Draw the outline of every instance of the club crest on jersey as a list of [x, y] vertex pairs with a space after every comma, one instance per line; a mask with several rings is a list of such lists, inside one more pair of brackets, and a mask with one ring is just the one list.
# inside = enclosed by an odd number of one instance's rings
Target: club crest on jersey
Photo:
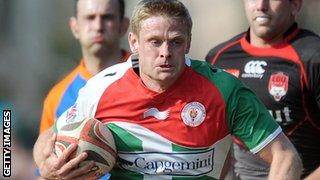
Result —
[[168, 118], [169, 117], [169, 113], [168, 109], [167, 111], [160, 111], [156, 108], [151, 108], [147, 110], [144, 113], [143, 118], [146, 118], [152, 116], [159, 120], [164, 120]]
[[199, 102], [190, 102], [184, 106], [181, 113], [181, 117], [184, 123], [188, 126], [192, 127], [196, 127], [200, 125], [204, 120], [206, 116], [206, 113], [204, 105]]
[[273, 73], [270, 77], [269, 81], [268, 88], [270, 95], [272, 95], [275, 101], [277, 101], [277, 102], [281, 100], [281, 98], [285, 96], [288, 90], [288, 85], [289, 77], [285, 74], [282, 72], [276, 72], [278, 73]]

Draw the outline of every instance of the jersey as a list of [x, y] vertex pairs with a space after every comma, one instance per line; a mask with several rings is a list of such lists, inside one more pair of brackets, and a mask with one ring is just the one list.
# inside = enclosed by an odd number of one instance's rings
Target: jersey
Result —
[[[74, 69], [62, 80], [58, 83], [51, 89], [44, 102], [42, 115], [40, 125], [40, 133], [41, 133], [49, 128], [53, 125], [55, 120], [64, 112], [70, 107], [74, 104], [78, 96], [78, 92], [87, 82], [87, 80], [93, 76], [86, 68], [82, 58], [79, 65]], [[125, 61], [129, 56], [129, 52], [122, 50], [122, 57], [121, 61]]]
[[[248, 33], [243, 33], [220, 45], [210, 51], [206, 59], [217, 66], [222, 68], [237, 77], [256, 93], [282, 128], [291, 141], [295, 146], [302, 158], [304, 169], [304, 175], [308, 174], [320, 165], [320, 129], [320, 38], [315, 34], [307, 30], [299, 29], [296, 23], [284, 35], [285, 39], [283, 42], [271, 48], [259, 48], [251, 46], [248, 40]], [[235, 154], [239, 161], [235, 164], [236, 171], [239, 164], [245, 164], [238, 168], [243, 168], [247, 174], [248, 168], [259, 170], [265, 169], [265, 175], [267, 175], [267, 167], [262, 165], [257, 158], [250, 157], [250, 154], [236, 147]], [[249, 171], [248, 175], [255, 173]]]
[[236, 78], [218, 69], [203, 61], [190, 60], [186, 57], [186, 68], [176, 82], [164, 92], [158, 93], [148, 89], [140, 79], [137, 60], [133, 59], [106, 69], [88, 81], [85, 87], [80, 90], [79, 96], [74, 106], [68, 110], [57, 120], [56, 127], [60, 128], [64, 123], [80, 121], [85, 118], [95, 118], [106, 124], [113, 134], [115, 140], [118, 156], [117, 163], [111, 172], [111, 179], [179, 179], [183, 178], [196, 179], [202, 178], [207, 179], [219, 179], [222, 165], [226, 159], [226, 155], [216, 155], [219, 145], [232, 134], [239, 137], [244, 141], [249, 149], [254, 153], [259, 151], [282, 132], [280, 128], [257, 97]]

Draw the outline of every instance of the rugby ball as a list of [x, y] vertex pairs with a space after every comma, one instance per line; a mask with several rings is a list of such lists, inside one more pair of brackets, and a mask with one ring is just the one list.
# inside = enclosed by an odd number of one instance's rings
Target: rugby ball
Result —
[[94, 177], [100, 177], [111, 170], [115, 164], [117, 155], [115, 143], [112, 134], [108, 128], [103, 123], [96, 119], [92, 118], [87, 118], [79, 121], [60, 123], [59, 126], [55, 126], [55, 131], [57, 135], [55, 146], [55, 152], [57, 156], [60, 156], [64, 150], [66, 150], [69, 145], [73, 143], [78, 144], [77, 150], [71, 155], [70, 160], [83, 152], [87, 152], [88, 156], [84, 161], [79, 164], [79, 167], [83, 166], [92, 161], [96, 162], [96, 167], [92, 168], [93, 173], [92, 173]]

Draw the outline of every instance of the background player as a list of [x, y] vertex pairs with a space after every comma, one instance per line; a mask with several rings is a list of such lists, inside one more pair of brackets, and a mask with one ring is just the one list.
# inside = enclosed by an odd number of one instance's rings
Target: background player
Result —
[[[239, 78], [257, 94], [283, 129], [297, 149], [303, 161], [304, 168], [303, 177], [307, 176], [319, 166], [320, 162], [320, 82], [320, 38], [315, 34], [307, 30], [299, 28], [295, 20], [302, 5], [302, 0], [243, 0], [248, 21], [250, 26], [249, 30], [214, 48], [207, 55], [206, 60], [224, 69]], [[241, 145], [242, 143], [236, 140], [234, 147], [234, 156], [236, 161], [234, 165], [236, 175], [241, 179], [266, 179], [269, 171], [269, 165], [256, 156], [254, 156]], [[320, 180], [320, 168], [315, 173], [310, 176]]]

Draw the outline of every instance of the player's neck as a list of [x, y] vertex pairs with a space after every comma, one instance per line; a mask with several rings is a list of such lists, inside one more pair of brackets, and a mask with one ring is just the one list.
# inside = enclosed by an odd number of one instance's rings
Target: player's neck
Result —
[[88, 71], [95, 75], [104, 69], [113, 65], [119, 62], [121, 62], [120, 61], [122, 57], [122, 52], [120, 48], [115, 51], [107, 53], [93, 54], [87, 52], [83, 52], [83, 57], [86, 68]]
[[142, 81], [147, 88], [155, 92], [160, 93], [161, 93], [168, 89], [169, 87], [172, 83], [171, 82], [167, 83], [158, 81], [160, 80], [155, 80], [146, 75], [140, 75], [142, 80]]
[[250, 44], [255, 47], [264, 48], [269, 48], [277, 45], [281, 43], [282, 41], [283, 43], [283, 36], [284, 35], [280, 34], [274, 37], [269, 39], [265, 38], [262, 38], [257, 36], [253, 33], [250, 33]]
[[290, 29], [295, 29], [296, 27], [294, 19], [293, 19], [286, 24], [282, 26], [284, 27], [276, 30], [277, 31], [266, 33], [263, 35], [257, 35], [251, 27], [249, 31], [250, 37], [250, 44], [253, 46], [261, 48], [268, 48], [280, 45], [284, 42], [286, 37], [290, 31], [293, 31]]
[[177, 83], [176, 82], [181, 76], [183, 72], [183, 70], [182, 70], [173, 77], [165, 79], [166, 80], [155, 79], [148, 75], [140, 71], [140, 75], [139, 75], [142, 81], [147, 88], [155, 92], [161, 93], [165, 91], [170, 88], [173, 84]]

